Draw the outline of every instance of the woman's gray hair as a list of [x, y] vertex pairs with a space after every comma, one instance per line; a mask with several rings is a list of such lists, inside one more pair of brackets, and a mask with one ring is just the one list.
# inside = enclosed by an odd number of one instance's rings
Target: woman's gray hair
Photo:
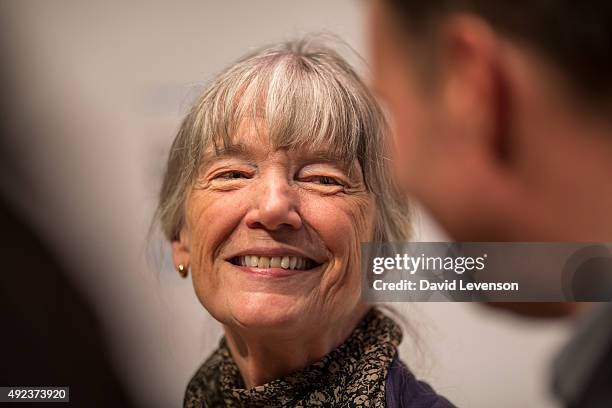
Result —
[[227, 148], [238, 127], [246, 119], [263, 120], [273, 148], [293, 148], [304, 146], [325, 150], [347, 163], [359, 160], [367, 190], [374, 196], [377, 212], [373, 241], [378, 242], [406, 241], [410, 237], [409, 208], [404, 197], [400, 195], [391, 178], [386, 152], [388, 127], [384, 116], [377, 102], [351, 66], [334, 50], [314, 39], [302, 39], [262, 49], [243, 58], [220, 74], [197, 100], [184, 119], [171, 148], [160, 194], [156, 217], [166, 238], [170, 241], [177, 240], [184, 221], [184, 204], [191, 187], [196, 182], [204, 153], [209, 149]]

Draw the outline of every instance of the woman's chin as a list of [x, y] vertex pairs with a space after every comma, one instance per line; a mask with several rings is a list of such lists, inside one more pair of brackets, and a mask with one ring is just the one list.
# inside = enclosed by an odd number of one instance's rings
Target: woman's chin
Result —
[[301, 320], [306, 315], [305, 300], [283, 294], [257, 293], [246, 293], [242, 296], [238, 295], [229, 300], [230, 319], [238, 326], [244, 328], [289, 328]]

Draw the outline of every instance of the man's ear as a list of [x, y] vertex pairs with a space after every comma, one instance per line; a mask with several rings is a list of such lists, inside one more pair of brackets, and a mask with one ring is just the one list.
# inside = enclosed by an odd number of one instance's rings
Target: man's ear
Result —
[[445, 125], [456, 131], [451, 140], [446, 141], [458, 149], [457, 153], [474, 154], [483, 160], [496, 167], [509, 159], [507, 123], [508, 112], [510, 108], [508, 88], [502, 68], [500, 40], [496, 32], [481, 18], [467, 14], [450, 17], [444, 28], [442, 36], [443, 58], [441, 62], [444, 75], [442, 102], [445, 115], [448, 121]]
[[189, 235], [185, 229], [186, 228], [182, 228], [179, 234], [178, 239], [172, 241], [171, 245], [172, 247], [172, 251], [173, 261], [175, 266], [182, 265], [186, 268], [188, 268], [190, 264], [190, 254]]

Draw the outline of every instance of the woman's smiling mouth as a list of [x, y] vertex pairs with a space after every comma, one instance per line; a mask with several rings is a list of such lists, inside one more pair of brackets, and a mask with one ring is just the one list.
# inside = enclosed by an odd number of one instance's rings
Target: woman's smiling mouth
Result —
[[235, 265], [249, 267], [264, 269], [275, 268], [281, 268], [287, 270], [308, 270], [320, 265], [311, 259], [299, 256], [292, 256], [288, 255], [282, 256], [268, 256], [247, 255], [243, 256], [238, 256], [231, 259], [230, 262]]
[[244, 271], [260, 275], [275, 277], [282, 277], [313, 270], [323, 265], [324, 261], [317, 261], [303, 254], [291, 249], [276, 248], [272, 249], [268, 248], [251, 248], [243, 251], [227, 259], [227, 262]]

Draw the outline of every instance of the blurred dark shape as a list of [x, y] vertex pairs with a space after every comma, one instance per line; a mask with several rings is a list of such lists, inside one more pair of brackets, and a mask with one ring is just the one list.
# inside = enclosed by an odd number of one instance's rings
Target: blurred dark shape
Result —
[[566, 317], [574, 313], [579, 306], [577, 303], [569, 302], [489, 302], [484, 305], [494, 308], [512, 313], [518, 316], [543, 319]]
[[582, 301], [588, 299], [588, 301], [603, 302], [612, 300], [612, 258], [605, 258], [601, 257], [590, 259], [584, 262], [576, 272], [573, 278], [572, 283], [575, 298]]
[[[132, 406], [110, 363], [100, 325], [92, 309], [85, 299], [67, 278], [63, 268], [49, 251], [44, 243], [2, 199], [0, 203], [0, 223], [2, 230], [0, 241], [0, 256], [3, 261], [3, 272], [0, 278], [0, 320], [3, 326], [1, 340], [2, 359], [0, 375], [0, 386], [70, 386], [70, 406], [87, 407], [127, 407]], [[18, 403], [19, 407], [42, 407], [44, 403]]]
[[564, 348], [554, 361], [553, 380], [554, 392], [571, 408], [607, 408], [612, 407], [612, 303], [601, 303], [601, 308], [588, 320], [584, 322], [570, 342]]
[[[20, 407], [66, 406], [83, 407], [129, 407], [133, 405], [110, 362], [100, 322], [86, 298], [69, 279], [70, 274], [24, 217], [10, 198], [14, 193], [5, 185], [0, 185], [0, 257], [2, 261], [2, 272], [0, 276], [0, 321], [2, 325], [0, 339], [0, 386], [70, 386], [70, 403], [18, 402], [13, 405]], [[2, 91], [0, 98], [0, 163], [3, 183], [19, 187], [20, 191], [28, 191], [31, 187], [23, 170], [29, 165], [18, 152], [15, 141], [26, 132], [33, 131], [37, 124], [24, 119], [25, 112], [19, 106], [9, 69], [15, 69], [7, 49], [6, 36], [0, 35], [0, 54], [4, 63], [0, 72], [0, 83]], [[0, 23], [0, 34], [4, 33], [7, 26]], [[4, 407], [14, 403], [0, 403]], [[40, 205], [40, 211], [44, 211], [44, 205]], [[87, 269], [78, 273], [87, 274]]]
[[610, 250], [607, 246], [599, 244], [590, 245], [574, 253], [568, 260], [564, 268], [562, 276], [563, 282], [563, 289], [566, 297], [571, 300], [589, 302], [599, 302], [612, 300], [612, 254]]
[[591, 376], [591, 379], [588, 383], [583, 394], [579, 397], [582, 398], [571, 407], [578, 408], [607, 408], [612, 407], [612, 394], [610, 391], [612, 380], [612, 349], [610, 349], [599, 362], [597, 368]]
[[612, 253], [608, 247], [604, 245], [597, 244], [588, 246], [574, 253], [568, 260], [563, 269], [563, 291], [568, 299], [580, 302], [607, 302], [612, 300]]

